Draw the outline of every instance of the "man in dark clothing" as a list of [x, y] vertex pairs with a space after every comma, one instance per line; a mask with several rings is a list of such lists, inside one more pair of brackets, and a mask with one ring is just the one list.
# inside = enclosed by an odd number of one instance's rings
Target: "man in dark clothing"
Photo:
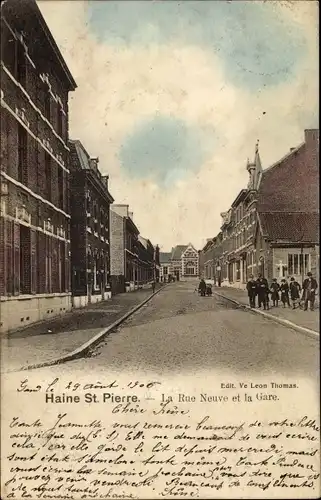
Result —
[[289, 286], [285, 278], [284, 277], [281, 281], [280, 290], [281, 296], [281, 300], [285, 309], [286, 305], [287, 304], [289, 308], [290, 307], [289, 294]]
[[205, 296], [206, 292], [206, 284], [204, 280], [205, 279], [201, 279], [200, 283], [199, 284], [199, 288], [198, 288], [201, 295], [201, 296]]
[[308, 277], [304, 280], [302, 288], [303, 290], [304, 310], [306, 311], [308, 308], [308, 304], [310, 301], [310, 310], [313, 311], [314, 309], [315, 298], [316, 290], [318, 286], [317, 281], [312, 277], [312, 273], [308, 271], [307, 276]]
[[257, 292], [257, 285], [255, 280], [254, 279], [253, 275], [250, 275], [250, 279], [247, 283], [247, 290], [249, 299], [250, 307], [255, 308], [255, 299]]
[[258, 300], [258, 307], [260, 308], [263, 303], [264, 310], [269, 309], [269, 304], [268, 295], [269, 291], [267, 279], [263, 278], [261, 274], [259, 274], [257, 279], [256, 281]]

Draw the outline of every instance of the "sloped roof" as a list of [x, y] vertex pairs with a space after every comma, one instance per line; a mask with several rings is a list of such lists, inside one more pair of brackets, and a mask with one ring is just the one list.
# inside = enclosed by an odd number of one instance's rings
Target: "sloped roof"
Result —
[[82, 144], [79, 140], [70, 140], [70, 143], [73, 144], [79, 160], [79, 164], [81, 168], [86, 170], [91, 168], [90, 167], [90, 157], [89, 155]]
[[147, 249], [148, 244], [148, 240], [140, 235], [139, 234], [138, 239], [143, 246]]
[[263, 236], [272, 241], [279, 241], [315, 243], [319, 242], [319, 213], [302, 213], [296, 212], [292, 213], [276, 212], [270, 212], [268, 213], [260, 213], [259, 218]]
[[[14, 27], [24, 31], [30, 29], [31, 24], [33, 27], [33, 35], [37, 44], [42, 46], [45, 52], [49, 46], [51, 51], [50, 55], [51, 61], [50, 59], [51, 64], [55, 61], [60, 69], [70, 90], [74, 90], [78, 87], [76, 83], [49, 28], [36, 1], [36, 0], [12, 0], [5, 2], [1, 2], [1, 14], [5, 17], [10, 16], [10, 19], [14, 19]], [[44, 39], [40, 40], [36, 35], [35, 24], [37, 20], [47, 42], [46, 46], [44, 43]]]
[[159, 259], [160, 263], [166, 263], [170, 262], [171, 258], [171, 252], [160, 252], [159, 255]]
[[172, 253], [171, 258], [173, 260], [180, 260], [184, 251], [188, 248], [188, 245], [178, 245], [172, 249]]
[[303, 144], [292, 151], [278, 162], [263, 172], [258, 193], [258, 203], [257, 207], [259, 212], [281, 211], [284, 212], [316, 212], [319, 208], [319, 170], [317, 165], [310, 161], [307, 145]]

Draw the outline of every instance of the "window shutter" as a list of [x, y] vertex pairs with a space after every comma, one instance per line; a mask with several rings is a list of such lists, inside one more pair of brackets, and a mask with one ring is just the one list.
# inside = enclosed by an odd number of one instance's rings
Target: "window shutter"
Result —
[[64, 253], [65, 261], [65, 290], [67, 293], [70, 289], [70, 265], [69, 248], [69, 244], [67, 243], [65, 243], [65, 249]]
[[59, 292], [59, 271], [58, 250], [58, 240], [55, 238], [51, 238], [52, 252], [52, 292], [55, 293]]
[[0, 295], [2, 296], [6, 295], [5, 290], [5, 277], [6, 273], [5, 258], [5, 220], [2, 216], [0, 219], [0, 274]]
[[45, 161], [45, 151], [43, 147], [39, 144], [38, 145], [37, 165], [38, 173], [38, 187], [39, 193], [42, 197], [46, 198], [46, 182]]
[[39, 293], [45, 293], [46, 291], [46, 235], [40, 232], [38, 234], [38, 249], [37, 253], [38, 259], [37, 257], [38, 269], [38, 282], [39, 280], [37, 291]]
[[45, 241], [46, 253], [45, 251], [46, 259], [46, 293], [52, 293], [52, 242], [52, 238], [49, 236], [45, 235]]
[[13, 224], [13, 295], [19, 295], [20, 291], [20, 224], [15, 222]]
[[30, 238], [31, 242], [31, 293], [36, 295], [37, 291], [38, 282], [37, 277], [38, 273], [37, 258], [37, 233], [35, 230], [31, 230]]

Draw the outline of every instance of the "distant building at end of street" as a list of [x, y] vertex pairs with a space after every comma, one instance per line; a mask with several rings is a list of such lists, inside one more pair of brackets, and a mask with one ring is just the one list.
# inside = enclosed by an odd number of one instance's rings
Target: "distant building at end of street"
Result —
[[173, 277], [176, 280], [194, 279], [199, 277], [199, 253], [191, 243], [187, 245], [178, 245], [172, 248], [172, 252], [160, 252], [160, 259], [161, 269], [160, 276], [163, 281], [168, 281], [169, 277]]

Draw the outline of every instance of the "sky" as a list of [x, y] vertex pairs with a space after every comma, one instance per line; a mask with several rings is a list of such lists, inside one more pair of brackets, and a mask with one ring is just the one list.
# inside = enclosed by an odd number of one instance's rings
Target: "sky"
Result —
[[141, 235], [158, 244], [162, 251], [169, 251], [174, 245], [191, 243], [198, 249], [219, 232], [221, 223], [220, 213], [228, 209], [240, 190], [247, 185], [246, 161], [254, 157], [255, 143], [259, 140], [262, 167], [266, 168], [304, 140], [304, 129], [318, 127], [318, 20], [317, 3], [313, 1], [185, 1], [164, 0], [126, 1], [39, 0], [38, 5], [77, 83], [76, 91], [70, 93], [70, 137], [81, 141], [91, 156], [98, 157], [100, 170], [110, 176], [110, 191], [116, 202], [129, 205]]

